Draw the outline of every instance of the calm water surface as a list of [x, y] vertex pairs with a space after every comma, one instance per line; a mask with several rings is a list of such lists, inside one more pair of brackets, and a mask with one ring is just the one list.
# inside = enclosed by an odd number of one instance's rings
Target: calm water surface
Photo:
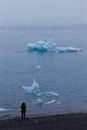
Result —
[[[76, 112], [82, 112], [87, 111], [87, 30], [85, 29], [80, 28], [76, 29], [64, 29], [45, 31], [33, 30], [32, 32], [31, 30], [22, 28], [23, 29], [4, 29], [0, 30], [0, 109], [0, 115], [20, 115], [20, 106], [23, 101], [25, 101], [27, 105], [27, 115], [41, 115], [65, 113]], [[42, 40], [47, 41], [50, 39], [54, 39], [58, 46], [62, 47], [67, 46], [82, 48], [82, 52], [72, 53], [62, 53], [48, 52], [44, 53], [38, 52], [28, 52], [26, 45], [30, 42], [37, 42], [35, 41]], [[42, 92], [50, 91], [58, 93], [59, 95], [57, 98], [58, 103], [45, 104], [39, 105], [32, 102], [33, 98], [32, 96], [31, 96], [23, 90], [22, 86], [31, 86], [33, 82], [33, 79], [37, 79], [36, 80], [39, 85]], [[3, 111], [2, 112], [3, 108], [8, 109], [13, 109], [8, 111]], [[41, 68], [36, 67], [41, 65]], [[54, 97], [52, 97], [52, 100], [54, 100]]]

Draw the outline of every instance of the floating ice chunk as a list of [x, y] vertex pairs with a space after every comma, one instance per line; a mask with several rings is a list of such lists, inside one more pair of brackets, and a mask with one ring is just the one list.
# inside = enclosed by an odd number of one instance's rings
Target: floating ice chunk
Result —
[[38, 41], [35, 43], [31, 43], [27, 44], [28, 50], [31, 51], [40, 51], [42, 52], [45, 51], [43, 52], [48, 51], [54, 51], [59, 53], [62, 52], [78, 52], [82, 50], [83, 49], [72, 47], [58, 47], [54, 41], [55, 40], [49, 40], [48, 42], [42, 41]]
[[12, 110], [12, 109], [0, 108], [0, 111], [8, 111]]
[[58, 104], [57, 102], [58, 96], [59, 94], [55, 92], [51, 91], [41, 92], [39, 86], [39, 84], [35, 81], [37, 80], [33, 79], [33, 82], [31, 86], [24, 86], [22, 87], [25, 91], [35, 97], [33, 99], [35, 100], [32, 100], [32, 103], [40, 105], [45, 104], [51, 104], [55, 102]]
[[39, 51], [47, 51], [47, 47], [46, 49], [45, 44], [43, 41], [39, 41], [35, 44], [36, 43], [31, 43], [27, 44], [27, 46], [30, 52], [31, 51], [36, 51], [34, 50]]
[[31, 51], [47, 51], [51, 49], [54, 49], [56, 47], [56, 43], [53, 42], [53, 40], [51, 40], [47, 42], [42, 41], [38, 41], [35, 43], [31, 43], [27, 44], [27, 46], [30, 52]]
[[39, 85], [34, 78], [32, 86], [28, 87], [29, 86], [23, 86], [23, 89], [27, 92], [31, 94], [36, 94], [40, 92]]
[[35, 67], [38, 69], [42, 68], [42, 66], [38, 65]]
[[34, 100], [33, 103], [41, 105], [43, 104], [43, 100], [41, 98], [37, 98], [39, 99]]
[[41, 92], [36, 95], [38, 96], [58, 96], [59, 94], [55, 92], [48, 91], [46, 92]]
[[57, 100], [54, 99], [50, 101], [49, 101], [46, 103], [44, 104], [51, 104], [55, 102]]
[[31, 51], [35, 50], [36, 46], [36, 45], [37, 44], [33, 43], [34, 44], [31, 43], [27, 44], [27, 46], [29, 50], [30, 51]]
[[68, 47], [56, 47], [56, 52], [60, 53], [61, 52], [77, 52], [82, 50], [80, 48]]
[[31, 65], [30, 68], [35, 69], [39, 69], [43, 67], [40, 65]]

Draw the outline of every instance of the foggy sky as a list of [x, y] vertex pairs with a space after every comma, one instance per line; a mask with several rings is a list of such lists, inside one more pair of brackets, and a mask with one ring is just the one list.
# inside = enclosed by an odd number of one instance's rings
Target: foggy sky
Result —
[[43, 25], [50, 24], [48, 25], [55, 24], [87, 24], [87, 0], [0, 0], [0, 23], [1, 25], [8, 24], [18, 24], [31, 25], [35, 24], [40, 25], [38, 24]]

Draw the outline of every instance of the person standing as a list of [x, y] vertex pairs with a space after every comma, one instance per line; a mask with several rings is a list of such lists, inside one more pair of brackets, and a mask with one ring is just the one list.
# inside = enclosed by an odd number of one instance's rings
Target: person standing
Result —
[[24, 119], [25, 119], [26, 115], [26, 104], [23, 102], [21, 105], [21, 118]]

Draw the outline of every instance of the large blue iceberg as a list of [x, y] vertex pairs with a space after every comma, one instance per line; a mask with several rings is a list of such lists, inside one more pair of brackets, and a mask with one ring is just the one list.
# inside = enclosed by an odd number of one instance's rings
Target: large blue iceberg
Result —
[[55, 49], [56, 47], [56, 43], [53, 42], [53, 40], [51, 40], [47, 42], [43, 41], [38, 41], [35, 43], [31, 43], [27, 44], [27, 46], [30, 52], [31, 51], [46, 51], [50, 50], [48, 51]]
[[28, 50], [31, 51], [39, 51], [43, 52], [52, 51], [60, 53], [63, 52], [78, 52], [82, 50], [81, 48], [69, 47], [58, 47], [56, 43], [55, 44], [54, 40], [49, 40], [48, 42], [42, 41], [38, 41], [35, 43], [28, 43], [27, 46]]

